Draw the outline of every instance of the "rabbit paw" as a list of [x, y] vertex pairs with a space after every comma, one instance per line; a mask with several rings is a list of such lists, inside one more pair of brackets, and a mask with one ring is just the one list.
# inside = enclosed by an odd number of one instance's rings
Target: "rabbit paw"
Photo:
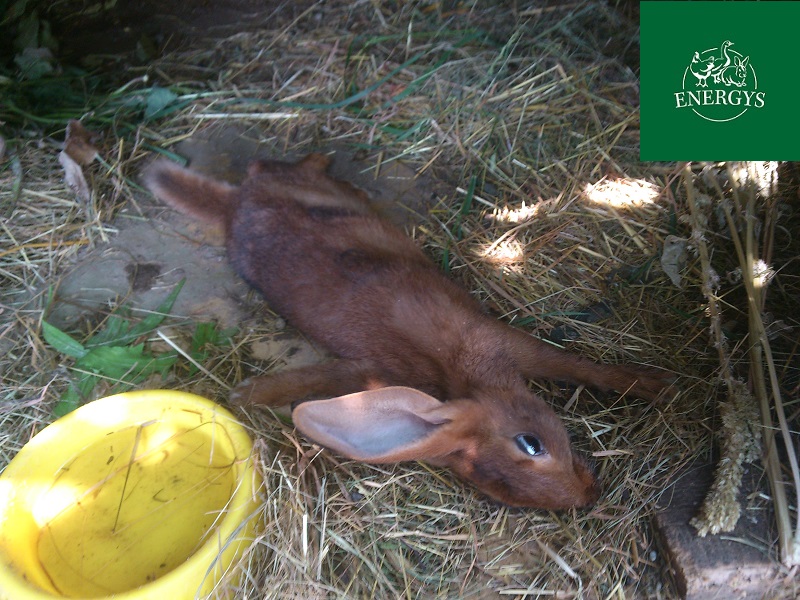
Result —
[[243, 380], [231, 391], [229, 398], [229, 404], [236, 406], [246, 406], [256, 404], [261, 404], [268, 403], [268, 399], [265, 399], [264, 388], [261, 382], [263, 378], [257, 377], [251, 377]]
[[240, 382], [231, 392], [228, 400], [230, 405], [237, 406], [242, 406], [250, 404], [251, 390], [250, 385], [249, 387], [250, 377]]

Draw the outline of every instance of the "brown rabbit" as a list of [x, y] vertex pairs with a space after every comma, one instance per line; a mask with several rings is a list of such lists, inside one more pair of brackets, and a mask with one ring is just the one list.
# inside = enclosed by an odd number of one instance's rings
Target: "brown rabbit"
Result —
[[621, 365], [601, 365], [563, 351], [484, 314], [476, 301], [464, 290], [446, 278], [406, 235], [373, 213], [365, 193], [326, 174], [330, 158], [313, 153], [296, 164], [273, 161], [253, 162], [241, 187], [215, 181], [163, 160], [152, 165], [145, 178], [151, 192], [182, 212], [224, 227], [230, 260], [240, 275], [263, 294], [270, 306], [338, 357], [326, 363], [244, 380], [232, 393], [231, 402], [280, 406], [295, 403], [292, 414], [295, 425], [308, 438], [349, 458], [376, 463], [420, 460], [450, 469], [491, 497], [509, 505], [558, 509], [589, 505], [599, 497], [597, 481], [583, 459], [572, 452], [564, 425], [546, 403], [527, 388], [526, 378], [547, 377], [655, 398], [670, 382], [664, 372]]

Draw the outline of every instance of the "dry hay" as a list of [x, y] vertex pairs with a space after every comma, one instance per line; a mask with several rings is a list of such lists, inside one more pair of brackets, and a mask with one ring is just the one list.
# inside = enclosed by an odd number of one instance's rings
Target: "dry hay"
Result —
[[[92, 202], [82, 202], [64, 185], [53, 139], [15, 137], [2, 177], [0, 368], [3, 380], [0, 437], [3, 464], [52, 417], [52, 407], [69, 380], [68, 363], [44, 344], [39, 331], [50, 285], [83, 248], [114, 236], [113, 219], [123, 206], [135, 213], [143, 197], [133, 180], [144, 162], [205, 128], [235, 121], [276, 152], [298, 154], [334, 144], [353, 150], [379, 174], [386, 163], [402, 160], [449, 190], [413, 234], [438, 262], [506, 320], [541, 336], [557, 336], [569, 349], [598, 360], [650, 363], [680, 373], [682, 392], [671, 402], [652, 404], [629, 397], [538, 382], [532, 384], [557, 406], [582, 449], [594, 455], [605, 493], [594, 509], [560, 514], [496, 506], [445, 473], [422, 465], [374, 466], [346, 462], [309, 444], [263, 409], [241, 413], [255, 437], [265, 479], [264, 530], [240, 568], [246, 573], [236, 597], [297, 598], [674, 597], [675, 589], [650, 523], [656, 504], [681, 491], [675, 476], [694, 461], [711, 457], [716, 405], [723, 397], [718, 354], [710, 345], [700, 260], [690, 252], [681, 288], [672, 284], [658, 264], [666, 235], [691, 236], [679, 166], [638, 163], [638, 65], [624, 62], [636, 49], [636, 28], [602, 1], [523, 8], [454, 5], [359, 2], [311, 5], [292, 22], [203, 42], [128, 71], [127, 99], [149, 100], [153, 83], [178, 92], [160, 118], [134, 124], [100, 109], [84, 121], [104, 135], [98, 162], [87, 168]], [[247, 374], [269, 368], [248, 355], [250, 341], [275, 332], [252, 322], [229, 347], [204, 366], [228, 386]], [[224, 400], [228, 390], [209, 376], [178, 371], [164, 384]], [[796, 327], [797, 279], [788, 275], [779, 288], [776, 319]], [[722, 271], [736, 269], [722, 226], [706, 232]], [[725, 286], [727, 319], [742, 320], [735, 281]], [[746, 355], [737, 346], [730, 351], [735, 372], [747, 376]], [[770, 510], [764, 495], [744, 497], [746, 511]], [[778, 357], [787, 377], [796, 350], [791, 347]], [[762, 542], [773, 553], [767, 531]]]

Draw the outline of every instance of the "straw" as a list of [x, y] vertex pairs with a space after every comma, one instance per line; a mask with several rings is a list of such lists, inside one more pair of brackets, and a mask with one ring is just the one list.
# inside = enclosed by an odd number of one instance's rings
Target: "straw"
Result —
[[[42, 342], [41, 321], [59, 277], [89, 248], [113, 244], [117, 215], [144, 214], [153, 201], [134, 184], [141, 167], [156, 155], [175, 155], [177, 142], [236, 123], [278, 157], [332, 147], [352, 151], [362, 168], [377, 173], [396, 160], [437, 184], [435, 204], [411, 233], [433, 259], [505, 321], [595, 360], [653, 365], [679, 374], [680, 394], [655, 405], [630, 396], [536, 380], [531, 386], [561, 413], [580, 450], [593, 455], [604, 492], [594, 509], [560, 514], [496, 506], [446, 472], [418, 464], [372, 466], [345, 461], [308, 443], [270, 411], [254, 408], [239, 412], [255, 438], [267, 487], [262, 516], [267, 526], [242, 564], [237, 597], [289, 598], [510, 597], [674, 597], [676, 593], [651, 522], [656, 510], [682, 491], [679, 475], [698, 460], [710, 461], [721, 417], [717, 408], [728, 392], [718, 384], [724, 369], [745, 382], [749, 373], [748, 344], [738, 329], [722, 355], [709, 344], [709, 324], [722, 331], [748, 321], [747, 296], [733, 274], [739, 262], [724, 220], [706, 203], [705, 258], [697, 258], [690, 203], [679, 185], [682, 165], [645, 165], [638, 161], [638, 84], [635, 63], [626, 63], [627, 40], [637, 40], [637, 27], [604, 1], [517, 10], [506, 5], [419, 3], [317, 3], [291, 17], [278, 15], [261, 29], [224, 33], [171, 50], [141, 68], [105, 74], [109, 95], [83, 116], [86, 127], [103, 134], [98, 160], [84, 167], [92, 202], [83, 204], [62, 180], [57, 143], [21, 112], [6, 114], [14, 128], [5, 155], [21, 167], [0, 169], [0, 261], [0, 395], [0, 455], [5, 463], [30, 436], [52, 419], [52, 408], [73, 379], [69, 361]], [[253, 357], [250, 346], [257, 340], [286, 334], [271, 320], [247, 320], [230, 347], [220, 348], [196, 370], [177, 366], [168, 384], [224, 401], [229, 385], [277, 366]], [[797, 215], [779, 194], [752, 209], [779, 224], [771, 230], [787, 247], [770, 257], [775, 274], [767, 303], [775, 321], [797, 328], [797, 235]], [[791, 333], [775, 328], [770, 383], [796, 376], [797, 347]], [[659, 266], [667, 234], [690, 240], [678, 288]], [[725, 169], [696, 164], [686, 176], [707, 197]], [[749, 489], [737, 495], [743, 512], [767, 510], [769, 500]], [[783, 396], [790, 438], [797, 429], [796, 391]], [[773, 597], [796, 598], [797, 582], [767, 591]], [[721, 276], [720, 286], [708, 295], [707, 262]], [[730, 216], [740, 226], [748, 217], [737, 203]], [[731, 198], [731, 184], [721, 183], [723, 196]], [[61, 114], [39, 116], [64, 124]]]

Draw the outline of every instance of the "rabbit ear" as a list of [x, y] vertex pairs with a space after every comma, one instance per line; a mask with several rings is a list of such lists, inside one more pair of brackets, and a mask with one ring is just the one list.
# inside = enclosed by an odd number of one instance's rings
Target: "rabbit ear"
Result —
[[364, 462], [381, 463], [436, 459], [457, 449], [458, 440], [449, 429], [448, 425], [462, 416], [463, 408], [456, 403], [444, 403], [420, 391], [406, 387], [388, 387], [360, 392], [330, 399], [308, 401], [295, 406], [292, 415], [295, 426], [308, 438], [346, 457]]

